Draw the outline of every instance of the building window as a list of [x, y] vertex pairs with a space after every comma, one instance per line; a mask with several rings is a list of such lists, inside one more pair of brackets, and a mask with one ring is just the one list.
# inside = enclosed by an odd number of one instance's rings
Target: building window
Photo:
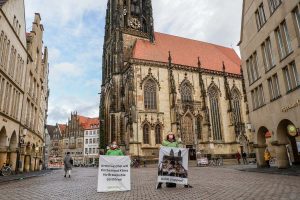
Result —
[[88, 148], [85, 148], [85, 154], [88, 154]]
[[241, 114], [241, 106], [240, 99], [241, 99], [239, 91], [236, 89], [235, 88], [232, 92], [232, 98], [233, 110], [234, 120], [235, 124], [240, 124], [242, 120], [240, 119], [242, 119]]
[[274, 13], [275, 10], [281, 5], [282, 1], [280, 0], [269, 0], [270, 12], [273, 13]]
[[213, 136], [214, 140], [222, 140], [221, 127], [220, 115], [219, 104], [219, 93], [217, 89], [216, 88], [212, 88], [209, 92], [210, 106], [211, 113], [211, 117]]
[[89, 148], [89, 154], [93, 153], [92, 152], [92, 148]]
[[149, 79], [145, 84], [144, 89], [144, 102], [145, 110], [153, 110], [157, 109], [157, 96], [156, 98], [157, 91], [156, 93], [157, 88], [156, 84], [153, 80]]
[[249, 83], [250, 85], [257, 80], [260, 76], [259, 77], [258, 66], [257, 54], [255, 51], [249, 58], [246, 62], [248, 75]]
[[181, 86], [181, 98], [182, 102], [192, 102], [192, 88], [187, 84], [185, 84]]
[[156, 125], [155, 130], [155, 138], [156, 144], [161, 144], [161, 129], [160, 125]]
[[89, 141], [90, 144], [92, 144], [92, 138], [90, 138]]
[[299, 7], [296, 7], [296, 8], [293, 12], [294, 17], [296, 26], [297, 28], [297, 32], [299, 39], [300, 37], [300, 11]]
[[85, 144], [88, 144], [88, 139], [86, 139]]
[[143, 128], [143, 143], [145, 144], [149, 144], [149, 138], [150, 134], [149, 133], [150, 129], [148, 124], [145, 124]]
[[193, 123], [194, 124], [192, 116], [188, 115], [187, 115], [183, 117], [181, 126], [182, 136], [182, 140], [184, 144], [194, 144], [194, 127]]
[[283, 21], [280, 25], [275, 31], [277, 37], [277, 41], [279, 49], [279, 52], [281, 59], [285, 58], [286, 56], [292, 52], [291, 42], [289, 33], [287, 27], [287, 25], [285, 21]]
[[96, 138], [93, 138], [93, 142], [95, 145], [96, 141]]
[[260, 5], [255, 13], [257, 26], [257, 27], [259, 31], [264, 24], [265, 24], [266, 20], [264, 9], [263, 4], [260, 4]]
[[295, 62], [292, 62], [291, 64], [283, 69], [284, 76], [286, 85], [287, 91], [291, 91], [298, 87], [300, 85], [299, 78], [299, 73], [298, 75], [297, 68]]
[[261, 45], [263, 54], [263, 58], [266, 70], [267, 71], [268, 71], [275, 66], [272, 50], [272, 46], [271, 43], [270, 38], [267, 38], [265, 42]]
[[275, 75], [274, 75], [268, 79], [269, 90], [270, 94], [271, 100], [274, 100], [280, 97], [280, 90], [279, 86], [278, 77], [276, 73]]
[[253, 110], [255, 110], [263, 106], [265, 103], [263, 88], [262, 84], [261, 86], [260, 84], [258, 87], [251, 91], [252, 100], [253, 106]]
[[202, 139], [202, 128], [201, 123], [202, 119], [201, 121], [201, 116], [198, 116], [196, 119], [196, 131], [197, 137], [198, 139]]

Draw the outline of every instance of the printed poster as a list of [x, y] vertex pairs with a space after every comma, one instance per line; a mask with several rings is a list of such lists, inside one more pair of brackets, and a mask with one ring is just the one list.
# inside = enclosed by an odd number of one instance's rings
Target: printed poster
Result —
[[131, 189], [130, 165], [131, 160], [128, 156], [100, 156], [99, 161], [98, 182], [97, 192], [101, 192], [126, 191], [130, 191]]
[[188, 159], [189, 153], [188, 149], [182, 148], [161, 147], [160, 150], [159, 156], [158, 175], [158, 182], [167, 183], [173, 183], [187, 185], [188, 183]]

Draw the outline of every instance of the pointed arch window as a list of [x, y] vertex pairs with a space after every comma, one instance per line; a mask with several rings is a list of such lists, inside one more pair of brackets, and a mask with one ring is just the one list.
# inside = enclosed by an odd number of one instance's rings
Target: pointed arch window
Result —
[[149, 140], [150, 142], [149, 138], [150, 134], [149, 135], [150, 129], [150, 128], [148, 124], [145, 124], [143, 127], [143, 143], [145, 144], [149, 144]]
[[233, 112], [234, 116], [234, 120], [235, 124], [240, 124], [242, 120], [240, 119], [242, 119], [241, 115], [241, 111], [240, 96], [239, 92], [235, 89], [234, 91], [233, 89], [232, 96]]
[[183, 117], [182, 124], [181, 123], [182, 130], [181, 128], [182, 133], [183, 143], [186, 144], [194, 144], [194, 139], [193, 120], [191, 116], [189, 115], [185, 115], [187, 116]]
[[161, 138], [161, 126], [160, 125], [156, 125], [155, 130], [155, 138], [156, 144], [161, 144], [162, 143]]
[[149, 79], [145, 84], [144, 89], [144, 102], [145, 110], [156, 110], [157, 108], [157, 95], [156, 97], [157, 92], [157, 88], [156, 84], [153, 80]]
[[201, 121], [201, 116], [198, 116], [196, 119], [196, 131], [197, 137], [198, 139], [202, 139], [202, 127], [201, 123], [202, 119]]
[[209, 90], [210, 106], [211, 117], [213, 136], [214, 140], [222, 140], [221, 125], [220, 117], [219, 100], [219, 93], [217, 89], [218, 88], [211, 88], [210, 92]]
[[189, 103], [187, 102], [192, 102], [192, 88], [187, 84], [183, 84], [185, 85], [181, 86], [181, 96], [182, 102], [186, 102]]

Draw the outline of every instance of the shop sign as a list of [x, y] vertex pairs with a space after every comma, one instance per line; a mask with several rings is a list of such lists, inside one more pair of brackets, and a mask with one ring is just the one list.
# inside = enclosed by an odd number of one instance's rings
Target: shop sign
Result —
[[300, 99], [299, 99], [294, 103], [284, 107], [280, 110], [282, 110], [282, 112], [287, 112], [292, 109], [297, 107], [300, 106]]
[[295, 137], [297, 134], [297, 130], [295, 126], [293, 125], [288, 125], [287, 128], [288, 134], [293, 137]]

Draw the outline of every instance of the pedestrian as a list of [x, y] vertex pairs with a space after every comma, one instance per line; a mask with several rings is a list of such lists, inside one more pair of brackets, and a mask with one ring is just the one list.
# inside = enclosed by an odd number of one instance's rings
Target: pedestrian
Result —
[[245, 165], [248, 164], [247, 157], [247, 155], [244, 151], [242, 154], [243, 162]]
[[264, 154], [264, 158], [266, 162], [268, 168], [270, 168], [270, 163], [271, 155], [268, 149], [266, 147]]
[[[179, 148], [179, 144], [175, 137], [175, 135], [171, 132], [169, 132], [168, 136], [167, 134], [166, 141], [165, 139], [162, 143], [162, 146], [168, 147], [172, 147]], [[176, 184], [174, 183], [166, 183], [166, 186], [169, 187], [176, 187]], [[157, 186], [157, 189], [161, 189], [162, 187], [162, 182], [159, 182]], [[188, 184], [183, 186], [186, 188], [192, 188], [192, 186]]]
[[122, 151], [117, 144], [116, 140], [115, 142], [114, 140], [110, 146], [109, 150], [107, 151], [106, 155], [111, 156], [124, 156], [123, 152]]
[[65, 173], [64, 177], [67, 177], [68, 174], [70, 179], [71, 177], [71, 172], [73, 163], [73, 159], [70, 154], [70, 152], [67, 152], [67, 154], [65, 158], [64, 159], [64, 167]]
[[238, 162], [239, 165], [240, 163], [241, 156], [239, 152], [236, 153], [236, 158]]

